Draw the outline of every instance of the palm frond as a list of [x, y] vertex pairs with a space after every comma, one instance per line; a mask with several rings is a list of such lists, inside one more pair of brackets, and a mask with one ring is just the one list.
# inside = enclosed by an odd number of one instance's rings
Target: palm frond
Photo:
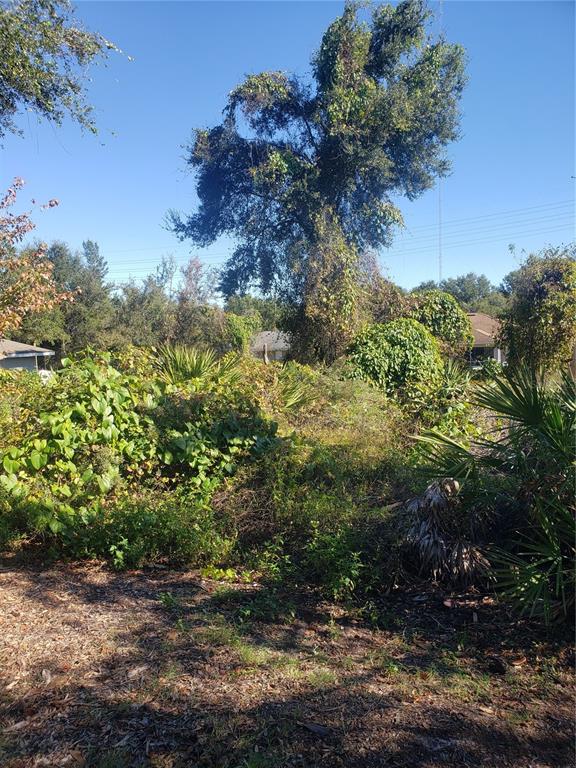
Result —
[[506, 417], [527, 427], [540, 424], [544, 415], [547, 401], [547, 395], [543, 377], [530, 369], [522, 366], [513, 370], [504, 372], [487, 383], [482, 384], [478, 387], [474, 400], [475, 404], [488, 409], [498, 415]]
[[202, 350], [181, 345], [174, 345], [164, 344], [158, 350], [159, 377], [167, 383], [175, 385], [193, 381], [196, 385], [216, 380], [230, 382], [238, 375], [238, 358], [232, 355], [222, 359], [218, 358], [212, 349]]

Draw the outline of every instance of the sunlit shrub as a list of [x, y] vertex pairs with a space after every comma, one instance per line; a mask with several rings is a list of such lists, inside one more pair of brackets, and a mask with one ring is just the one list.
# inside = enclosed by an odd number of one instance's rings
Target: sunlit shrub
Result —
[[442, 371], [442, 362], [438, 342], [424, 326], [415, 320], [409, 319], [398, 319], [385, 324], [374, 324], [369, 326], [356, 337], [348, 349], [348, 371], [351, 376], [371, 381], [391, 396], [396, 396], [406, 403], [413, 398], [431, 394], [439, 388]]
[[442, 342], [446, 352], [451, 355], [463, 353], [472, 347], [473, 339], [470, 321], [466, 313], [455, 298], [451, 295], [445, 292], [437, 290], [413, 293], [413, 306], [409, 313], [411, 317], [424, 325], [434, 336]]
[[[462, 482], [461, 503], [471, 516], [480, 512], [491, 513], [494, 519], [494, 545], [489, 550], [501, 587], [523, 612], [549, 620], [554, 617], [569, 617], [574, 611], [575, 560], [574, 435], [576, 427], [576, 385], [568, 374], [558, 380], [548, 380], [526, 368], [510, 369], [478, 388], [473, 402], [497, 416], [494, 434], [464, 444], [435, 431], [422, 436], [424, 467], [437, 478], [454, 478]], [[506, 532], [505, 515], [514, 514], [515, 524]]]

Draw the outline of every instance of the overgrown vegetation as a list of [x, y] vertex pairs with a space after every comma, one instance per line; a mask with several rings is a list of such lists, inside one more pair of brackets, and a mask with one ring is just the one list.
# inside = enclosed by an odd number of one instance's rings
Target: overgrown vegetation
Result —
[[118, 565], [141, 562], [154, 553], [180, 561], [195, 560], [191, 553], [199, 551], [199, 559], [209, 556], [194, 540], [211, 535], [203, 521], [211, 494], [225, 476], [232, 474], [247, 456], [260, 453], [274, 443], [274, 425], [261, 417], [256, 404], [239, 388], [231, 387], [234, 360], [222, 363], [209, 354], [164, 349], [158, 362], [146, 356], [138, 358], [139, 374], [113, 366], [109, 355], [63, 361], [63, 367], [45, 387], [45, 396], [35, 405], [29, 396], [13, 404], [27, 414], [26, 424], [14, 427], [14, 444], [6, 444], [2, 454], [3, 530], [5, 539], [19, 533], [39, 539], [46, 547], [76, 556], [111, 556]]
[[[54, 349], [51, 372], [0, 371], [0, 659], [0, 763], [8, 768], [39, 766], [263, 768], [274, 766], [568, 765], [572, 756], [568, 625], [575, 615], [576, 265], [573, 244], [532, 254], [498, 286], [474, 272], [405, 290], [383, 276], [379, 256], [404, 222], [398, 199], [415, 200], [451, 170], [446, 148], [459, 137], [460, 101], [466, 78], [464, 49], [435, 34], [424, 0], [402, 0], [393, 6], [350, 1], [323, 34], [308, 77], [273, 70], [249, 75], [229, 93], [220, 125], [196, 131], [186, 161], [195, 172], [197, 208], [189, 214], [169, 213], [167, 222], [177, 237], [203, 247], [227, 236], [236, 246], [222, 270], [207, 269], [195, 255], [181, 268], [168, 256], [146, 278], [113, 285], [96, 241], [23, 245], [33, 227], [29, 213], [12, 212], [23, 181], [16, 179], [0, 202], [0, 357], [6, 336]], [[22, 109], [59, 124], [66, 116], [95, 132], [84, 90], [86, 68], [116, 46], [75, 23], [68, 0], [0, 0], [0, 138], [16, 128]], [[498, 361], [488, 358], [474, 371], [470, 311], [501, 317]], [[449, 221], [448, 248], [462, 229], [507, 227], [512, 211]], [[564, 204], [547, 203], [517, 211], [526, 220], [561, 220]], [[423, 252], [431, 237], [417, 234], [406, 254]]]
[[416, 534], [417, 545], [426, 559], [446, 567], [451, 556], [446, 534], [453, 538], [457, 527], [441, 528], [456, 516], [465, 521], [468, 532], [460, 546], [466, 548], [467, 556], [459, 559], [455, 575], [462, 577], [472, 570], [481, 542], [495, 566], [494, 572], [505, 592], [523, 611], [547, 619], [571, 616], [574, 608], [575, 506], [574, 497], [574, 433], [576, 426], [576, 390], [574, 380], [567, 373], [559, 380], [548, 380], [526, 367], [503, 373], [478, 388], [473, 399], [477, 405], [489, 409], [494, 424], [488, 433], [466, 445], [435, 431], [423, 436], [423, 454], [429, 472], [438, 478], [449, 477], [462, 481], [462, 488], [452, 485], [447, 499], [444, 492], [439, 500], [429, 499], [420, 510], [421, 528]]
[[504, 286], [510, 298], [509, 306], [503, 314], [501, 333], [501, 344], [509, 353], [509, 362], [514, 365], [523, 363], [535, 369], [555, 370], [566, 366], [573, 356], [576, 343], [576, 246], [546, 248], [539, 254], [531, 254], [519, 269], [509, 274], [505, 279]]

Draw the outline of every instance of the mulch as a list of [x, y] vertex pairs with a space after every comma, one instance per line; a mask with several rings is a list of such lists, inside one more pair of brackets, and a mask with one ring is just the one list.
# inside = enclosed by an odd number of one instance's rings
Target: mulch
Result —
[[[366, 615], [325, 603], [309, 592], [293, 596], [295, 616], [281, 620], [240, 620], [237, 608], [221, 600], [222, 585], [189, 572], [158, 569], [117, 574], [98, 564], [65, 564], [47, 567], [17, 565], [8, 561], [0, 569], [0, 765], [4, 768], [92, 766], [96, 768], [213, 766], [217, 768], [265, 768], [269, 766], [319, 766], [440, 768], [446, 766], [537, 768], [562, 768], [574, 765], [574, 661], [570, 633], [561, 628], [546, 629], [511, 616], [490, 597], [415, 590], [383, 598], [375, 610], [381, 618], [368, 625]], [[265, 588], [255, 585], [231, 585], [250, 599]]]

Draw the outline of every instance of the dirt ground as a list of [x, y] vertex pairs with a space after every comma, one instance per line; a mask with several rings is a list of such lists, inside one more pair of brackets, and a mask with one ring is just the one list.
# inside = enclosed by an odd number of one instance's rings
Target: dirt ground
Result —
[[562, 768], [574, 765], [574, 724], [573, 653], [566, 629], [543, 630], [511, 617], [490, 598], [413, 591], [353, 611], [321, 602], [308, 593], [291, 595], [252, 584], [223, 584], [200, 577], [199, 573], [158, 570], [117, 574], [96, 565], [65, 565], [47, 568], [17, 566], [7, 562], [0, 569], [0, 765], [4, 768], [30, 768], [34, 766], [120, 768], [128, 766], [246, 768], [293, 766], [427, 768], [450, 766], [536, 768]]

